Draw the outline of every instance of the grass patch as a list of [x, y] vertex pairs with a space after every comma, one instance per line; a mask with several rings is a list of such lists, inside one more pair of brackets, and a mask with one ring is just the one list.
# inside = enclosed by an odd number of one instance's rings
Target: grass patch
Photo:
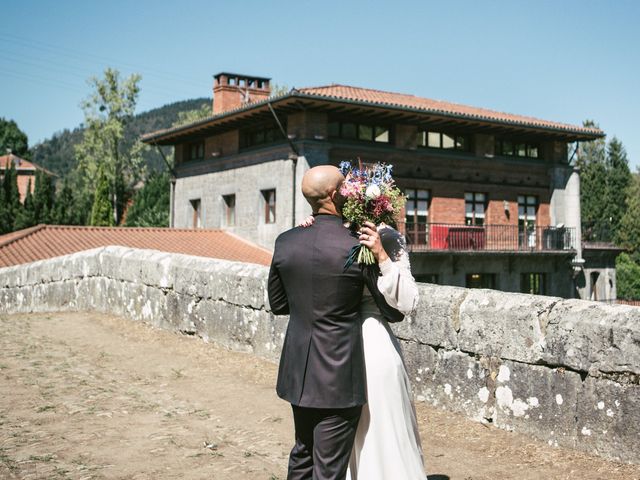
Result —
[[37, 455], [30, 455], [28, 458], [29, 461], [46, 462], [44, 463], [52, 461], [55, 457], [51, 454], [41, 456]]
[[16, 472], [18, 469], [17, 463], [6, 454], [4, 448], [0, 448], [0, 463], [1, 463], [12, 472]]

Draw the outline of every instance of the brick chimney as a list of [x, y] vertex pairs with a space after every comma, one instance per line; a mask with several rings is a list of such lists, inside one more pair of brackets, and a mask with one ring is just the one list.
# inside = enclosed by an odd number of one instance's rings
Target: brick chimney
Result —
[[213, 115], [218, 114], [241, 107], [249, 103], [257, 102], [268, 98], [270, 94], [270, 78], [242, 75], [222, 72], [214, 76], [213, 97], [214, 95], [213, 108]]

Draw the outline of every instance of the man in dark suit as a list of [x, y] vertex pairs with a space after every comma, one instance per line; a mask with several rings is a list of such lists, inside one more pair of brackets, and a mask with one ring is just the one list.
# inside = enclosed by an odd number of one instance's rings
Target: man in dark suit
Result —
[[365, 371], [359, 311], [364, 285], [368, 287], [383, 315], [391, 321], [401, 321], [402, 314], [388, 305], [376, 287], [376, 275], [369, 274], [356, 263], [345, 269], [344, 264], [351, 249], [359, 240], [342, 224], [341, 209], [344, 200], [338, 192], [344, 178], [336, 167], [320, 165], [309, 170], [302, 180], [302, 192], [312, 208], [315, 220], [312, 226], [293, 228], [277, 237], [268, 283], [270, 309], [276, 314], [289, 314], [290, 318], [280, 360], [277, 384], [277, 394], [292, 404], [295, 427], [295, 444], [289, 458], [288, 480], [334, 480], [344, 479], [362, 406], [366, 401]]

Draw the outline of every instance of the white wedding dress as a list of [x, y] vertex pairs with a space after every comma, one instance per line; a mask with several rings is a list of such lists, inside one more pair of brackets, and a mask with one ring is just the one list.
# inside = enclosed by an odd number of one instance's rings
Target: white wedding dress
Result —
[[[410, 383], [403, 361], [400, 346], [389, 326], [382, 316], [369, 292], [365, 289], [361, 310], [363, 320], [362, 331], [366, 370], [368, 403], [364, 405], [357, 431], [347, 476], [347, 480], [425, 480], [423, 457]], [[411, 273], [408, 255], [405, 249], [401, 248], [393, 262], [391, 258], [380, 265], [381, 275], [378, 280], [378, 288], [390, 305], [407, 315], [417, 307], [418, 289]]]

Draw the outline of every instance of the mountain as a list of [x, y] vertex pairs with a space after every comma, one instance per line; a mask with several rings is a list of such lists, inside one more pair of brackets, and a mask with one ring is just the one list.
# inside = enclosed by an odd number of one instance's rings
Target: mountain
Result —
[[[33, 162], [63, 177], [75, 167], [76, 163], [74, 146], [82, 141], [84, 127], [80, 126], [72, 130], [66, 129], [55, 134], [49, 139], [32, 147], [31, 158]], [[198, 98], [173, 103], [135, 115], [125, 131], [125, 142], [131, 144], [143, 134], [169, 127], [177, 121], [179, 113], [202, 108], [204, 104], [211, 105], [212, 100], [208, 98]], [[160, 170], [165, 168], [163, 159], [156, 149], [152, 148], [143, 153], [145, 160], [150, 170]]]

